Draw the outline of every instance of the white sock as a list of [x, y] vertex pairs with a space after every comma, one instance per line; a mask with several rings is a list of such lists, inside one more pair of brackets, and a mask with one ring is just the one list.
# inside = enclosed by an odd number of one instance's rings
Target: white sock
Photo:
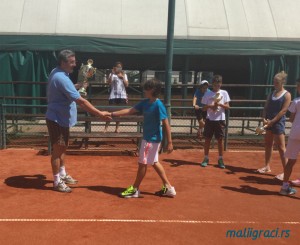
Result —
[[59, 172], [60, 176], [65, 177], [66, 175], [65, 166], [61, 166], [59, 169]]
[[54, 186], [57, 186], [60, 181], [60, 174], [59, 173], [55, 175], [53, 175], [54, 179]]
[[283, 182], [282, 188], [286, 190], [289, 188], [289, 182]]

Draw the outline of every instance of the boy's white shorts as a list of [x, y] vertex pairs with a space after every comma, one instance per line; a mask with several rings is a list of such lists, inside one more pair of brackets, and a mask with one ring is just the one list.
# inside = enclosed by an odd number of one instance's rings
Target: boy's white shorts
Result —
[[138, 162], [144, 164], [149, 164], [153, 165], [154, 163], [158, 162], [158, 153], [160, 145], [160, 141], [159, 143], [147, 142], [147, 141], [143, 139], [141, 143], [141, 144], [139, 152], [139, 158]]
[[293, 139], [289, 138], [288, 141], [285, 154], [285, 157], [289, 159], [297, 159], [297, 157], [300, 151], [300, 140]]

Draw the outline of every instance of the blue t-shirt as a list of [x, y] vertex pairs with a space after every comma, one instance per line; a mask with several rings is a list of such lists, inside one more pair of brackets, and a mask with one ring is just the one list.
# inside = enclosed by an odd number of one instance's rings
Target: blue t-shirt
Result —
[[57, 67], [57, 68], [53, 69], [50, 75], [48, 80], [47, 93], [47, 99], [48, 103], [46, 115], [46, 119], [57, 122], [60, 126], [65, 127], [71, 127], [75, 125], [77, 121], [77, 109], [75, 101], [81, 96], [70, 79], [68, 74], [64, 71]]
[[162, 102], [158, 99], [155, 101], [151, 103], [149, 99], [145, 99], [140, 102], [134, 106], [134, 110], [135, 109], [143, 114], [144, 118], [143, 129], [143, 139], [147, 141], [148, 142], [161, 142], [162, 140], [162, 133], [161, 122], [162, 120], [167, 118], [167, 114], [166, 109]]
[[202, 107], [205, 105], [201, 102], [204, 95], [207, 91], [210, 91], [210, 89], [207, 89], [205, 93], [202, 93], [200, 89], [197, 89], [194, 94], [194, 98], [195, 97], [197, 98], [196, 102], [196, 106], [197, 105], [201, 107]]

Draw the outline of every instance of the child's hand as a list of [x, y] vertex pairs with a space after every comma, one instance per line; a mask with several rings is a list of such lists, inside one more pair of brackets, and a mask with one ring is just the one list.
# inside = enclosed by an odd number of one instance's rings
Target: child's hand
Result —
[[264, 128], [267, 128], [272, 127], [273, 123], [272, 120], [267, 119], [263, 119]]
[[106, 111], [102, 111], [102, 116], [99, 117], [106, 121], [112, 120], [111, 112]]
[[168, 143], [167, 148], [167, 152], [169, 155], [172, 151], [173, 153], [173, 144], [172, 143]]
[[217, 111], [218, 109], [218, 103], [214, 103], [211, 107], [211, 108], [213, 111]]
[[123, 74], [124, 73], [120, 72], [117, 74], [118, 78], [123, 79], [124, 77], [123, 78]]
[[197, 105], [195, 105], [194, 108], [195, 110], [199, 110], [201, 108]]

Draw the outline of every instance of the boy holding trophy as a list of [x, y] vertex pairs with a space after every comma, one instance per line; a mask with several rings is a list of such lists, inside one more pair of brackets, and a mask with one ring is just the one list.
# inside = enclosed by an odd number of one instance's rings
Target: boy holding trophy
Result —
[[214, 75], [212, 83], [213, 91], [207, 91], [204, 96], [202, 100], [202, 104], [204, 104], [203, 110], [207, 110], [207, 116], [204, 128], [204, 138], [205, 136], [204, 152], [205, 156], [203, 161], [201, 164], [202, 167], [206, 167], [209, 163], [209, 157], [208, 157], [211, 140], [214, 135], [218, 142], [219, 159], [218, 160], [218, 167], [224, 169], [225, 165], [223, 161], [223, 143], [225, 124], [225, 110], [229, 109], [229, 104], [230, 98], [226, 90], [221, 90], [222, 82], [222, 76], [218, 75]]

